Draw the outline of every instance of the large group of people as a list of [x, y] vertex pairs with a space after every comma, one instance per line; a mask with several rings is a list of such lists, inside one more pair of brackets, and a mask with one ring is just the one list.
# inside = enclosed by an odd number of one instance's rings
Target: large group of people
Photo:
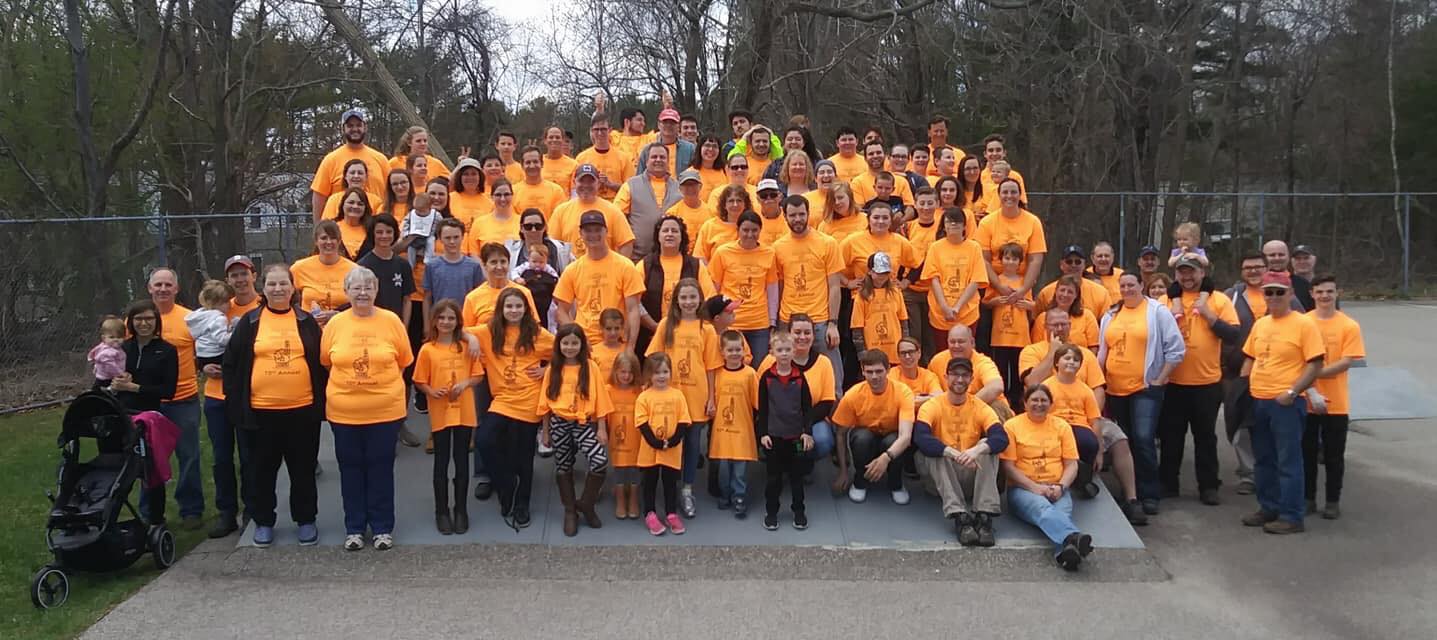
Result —
[[[822, 157], [805, 117], [773, 130], [743, 110], [730, 113], [731, 133], [706, 134], [672, 107], [657, 113], [658, 131], [645, 132], [643, 111], [624, 108], [617, 127], [599, 101], [589, 131], [593, 146], [574, 154], [561, 127], [545, 129], [542, 149], [500, 132], [491, 151], [447, 165], [427, 153], [430, 131], [410, 127], [390, 158], [367, 145], [367, 116], [355, 109], [341, 115], [343, 144], [325, 157], [313, 178], [314, 253], [291, 264], [256, 266], [244, 255], [226, 261], [224, 280], [205, 284], [202, 310], [181, 308], [176, 273], [160, 267], [149, 278], [149, 297], [125, 312], [124, 372], [96, 382], [140, 408], [156, 406], [182, 428], [177, 498], [185, 527], [201, 527], [198, 428], [202, 408], [215, 450], [216, 538], [252, 519], [259, 547], [275, 540], [275, 478], [282, 463], [290, 476], [290, 509], [302, 545], [317, 542], [315, 481], [321, 422], [330, 423], [340, 478], [346, 549], [393, 546], [395, 445], [425, 446], [434, 453], [435, 527], [444, 535], [470, 529], [469, 485], [516, 530], [529, 525], [536, 456], [553, 455], [565, 536], [603, 525], [595, 505], [612, 483], [615, 519], [639, 519], [652, 535], [682, 534], [706, 501], [695, 494], [703, 474], [714, 507], [748, 517], [747, 462], [760, 462], [765, 476], [762, 527], [778, 529], [786, 486], [792, 527], [808, 528], [803, 495], [816, 465], [836, 462], [831, 489], [860, 504], [876, 489], [907, 505], [911, 481], [938, 499], [962, 546], [992, 546], [994, 520], [1004, 509], [1051, 539], [1057, 564], [1076, 570], [1094, 543], [1072, 520], [1073, 501], [1099, 497], [1098, 473], [1112, 467], [1124, 516], [1142, 526], [1180, 493], [1185, 441], [1191, 431], [1199, 501], [1220, 503], [1216, 424], [1220, 408], [1239, 461], [1237, 494], [1257, 494], [1258, 509], [1242, 522], [1275, 534], [1299, 532], [1315, 506], [1317, 461], [1326, 463], [1325, 518], [1338, 518], [1347, 422], [1346, 369], [1363, 356], [1360, 328], [1337, 308], [1337, 282], [1315, 274], [1316, 253], [1275, 240], [1242, 261], [1242, 280], [1226, 291], [1214, 288], [1197, 225], [1181, 225], [1170, 254], [1144, 246], [1132, 271], [1120, 268], [1109, 242], [1063, 248], [1055, 281], [1042, 281], [1049, 246], [1043, 216], [1028, 210], [1024, 178], [1007, 160], [1003, 135], [988, 135], [978, 156], [947, 142], [947, 118], [934, 117], [921, 144], [893, 144], [877, 129], [837, 128], [832, 156]], [[428, 421], [407, 418], [411, 402]]]

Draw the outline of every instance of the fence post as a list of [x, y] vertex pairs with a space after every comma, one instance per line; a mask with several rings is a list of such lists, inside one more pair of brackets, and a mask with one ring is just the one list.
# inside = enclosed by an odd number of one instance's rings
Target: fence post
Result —
[[1259, 199], [1259, 218], [1258, 241], [1257, 247], [1260, 252], [1265, 242], [1265, 214], [1266, 192], [1257, 194]]
[[281, 261], [289, 262], [286, 254], [285, 245], [285, 238], [287, 234], [287, 215], [280, 215], [279, 218], [280, 222], [279, 229], [279, 252]]
[[1404, 297], [1410, 296], [1410, 227], [1411, 205], [1411, 193], [1404, 195], [1404, 208], [1402, 238], [1402, 257], [1403, 267], [1401, 291]]
[[1118, 264], [1122, 265], [1126, 264], [1125, 257], [1126, 216], [1125, 211], [1125, 195], [1119, 192], [1120, 225], [1118, 251]]
[[155, 218], [157, 250], [157, 266], [169, 266], [167, 255], [167, 231], [166, 218], [161, 214], [156, 214]]

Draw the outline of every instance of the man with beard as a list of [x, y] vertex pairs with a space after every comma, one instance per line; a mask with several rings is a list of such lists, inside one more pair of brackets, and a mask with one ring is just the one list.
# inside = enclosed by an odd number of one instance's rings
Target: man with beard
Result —
[[381, 152], [365, 144], [367, 133], [367, 116], [358, 108], [345, 111], [341, 118], [341, 122], [344, 144], [327, 154], [318, 167], [311, 183], [313, 215], [317, 221], [330, 195], [344, 191], [344, 168], [349, 161], [357, 159], [363, 161], [367, 169], [366, 191], [378, 197], [385, 194], [389, 165], [388, 158]]

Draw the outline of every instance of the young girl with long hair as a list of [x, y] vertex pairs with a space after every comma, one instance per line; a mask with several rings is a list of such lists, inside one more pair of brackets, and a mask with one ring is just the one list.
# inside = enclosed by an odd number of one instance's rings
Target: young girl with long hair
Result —
[[860, 352], [869, 349], [878, 349], [885, 353], [891, 365], [899, 364], [897, 346], [900, 339], [909, 336], [907, 322], [908, 314], [901, 292], [897, 287], [893, 272], [896, 268], [891, 257], [886, 252], [878, 251], [869, 256], [867, 272], [854, 300], [852, 328], [861, 330], [853, 334], [855, 348]]
[[[602, 524], [594, 508], [605, 480], [609, 463], [607, 418], [613, 410], [605, 383], [599, 375], [599, 367], [591, 360], [588, 341], [580, 325], [569, 323], [559, 327], [555, 338], [554, 353], [543, 383], [544, 391], [539, 400], [538, 412], [544, 419], [541, 435], [544, 445], [553, 447], [558, 491], [564, 510], [563, 533], [570, 537], [577, 535], [579, 515], [590, 528], [600, 528]], [[588, 467], [582, 494], [576, 500], [573, 472], [576, 455], [581, 452], [586, 456]]]
[[[483, 376], [483, 368], [478, 359], [469, 356], [461, 326], [459, 305], [451, 300], [442, 300], [432, 309], [425, 342], [421, 348], [414, 369], [413, 380], [417, 389], [428, 398], [429, 421], [435, 452], [433, 471], [433, 485], [437, 529], [443, 535], [466, 533], [468, 529], [467, 498], [469, 472], [468, 445], [478, 424], [473, 389]], [[449, 489], [451, 459], [453, 464], [453, 503], [451, 508]]]

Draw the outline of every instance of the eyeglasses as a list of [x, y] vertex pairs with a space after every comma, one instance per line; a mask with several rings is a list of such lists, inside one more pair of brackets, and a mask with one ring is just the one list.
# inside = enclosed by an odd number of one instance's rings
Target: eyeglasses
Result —
[[1284, 289], [1273, 289], [1269, 288], [1263, 290], [1264, 296], [1268, 298], [1280, 297], [1286, 294], [1288, 292]]
[[910, 349], [908, 350], [901, 350], [897, 352], [900, 357], [908, 357], [917, 356], [919, 353], [919, 351]]
[[730, 165], [730, 170], [746, 170], [750, 167], [746, 164], [742, 164], [738, 165]]
[[524, 230], [534, 231], [543, 230], [545, 225], [541, 223], [528, 223], [521, 225]]

